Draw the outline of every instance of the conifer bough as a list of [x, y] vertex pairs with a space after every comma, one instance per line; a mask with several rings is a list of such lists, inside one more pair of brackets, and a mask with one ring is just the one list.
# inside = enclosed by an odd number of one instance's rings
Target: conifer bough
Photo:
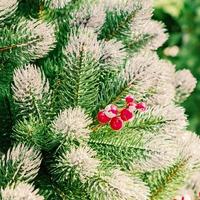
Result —
[[[0, 19], [1, 23], [0, 52], [1, 63], [0, 68], [0, 131], [1, 135], [0, 180], [0, 196], [2, 200], [40, 200], [44, 199], [61, 200], [73, 199], [88, 200], [171, 200], [176, 196], [185, 195], [183, 189], [192, 185], [194, 195], [198, 194], [198, 185], [194, 178], [200, 169], [200, 159], [198, 154], [200, 146], [200, 139], [194, 134], [186, 131], [187, 123], [183, 108], [178, 104], [187, 98], [194, 89], [196, 82], [190, 72], [186, 70], [175, 72], [175, 68], [171, 63], [159, 59], [155, 51], [159, 47], [166, 41], [167, 37], [164, 26], [160, 22], [152, 21], [152, 2], [148, 0], [44, 0], [39, 0], [34, 4], [29, 1], [0, 0]], [[135, 111], [134, 120], [130, 121], [118, 132], [112, 130], [107, 124], [99, 126], [96, 116], [100, 110], [111, 104], [123, 107], [126, 95], [132, 95], [140, 102], [145, 102], [148, 108], [146, 112]]]

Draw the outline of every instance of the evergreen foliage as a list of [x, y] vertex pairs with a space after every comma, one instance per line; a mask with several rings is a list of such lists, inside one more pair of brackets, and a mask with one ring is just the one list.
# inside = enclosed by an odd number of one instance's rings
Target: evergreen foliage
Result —
[[[155, 51], [159, 47], [166, 41], [167, 35], [161, 23], [151, 20], [152, 12], [152, 2], [148, 0], [137, 1], [125, 0], [38, 0], [34, 5], [29, 1], [0, 0], [0, 16], [1, 24], [0, 53], [1, 57], [0, 74], [0, 104], [0, 129], [1, 135], [0, 184], [2, 200], [42, 199], [63, 200], [71, 199], [110, 200], [171, 200], [192, 175], [200, 170], [200, 160], [197, 153], [200, 145], [200, 139], [192, 133], [186, 131], [187, 123], [183, 108], [179, 105], [194, 89], [196, 81], [188, 71], [175, 72], [175, 68], [171, 63], [159, 59]], [[124, 104], [124, 97], [129, 94], [134, 95], [137, 100], [147, 102], [148, 108], [146, 112], [136, 111], [134, 120], [127, 123], [121, 131], [116, 132], [106, 125], [99, 125], [96, 119], [97, 113], [109, 104], [115, 104], [121, 108]]]

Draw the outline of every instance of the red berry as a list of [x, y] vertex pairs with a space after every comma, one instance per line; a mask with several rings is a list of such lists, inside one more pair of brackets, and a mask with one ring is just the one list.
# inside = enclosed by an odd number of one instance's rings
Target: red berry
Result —
[[137, 109], [144, 112], [147, 110], [147, 107], [145, 103], [144, 102], [140, 102], [142, 103], [138, 103], [136, 106], [136, 110]]
[[123, 122], [121, 118], [119, 117], [115, 117], [111, 120], [110, 125], [112, 129], [117, 131], [118, 130], [122, 129], [123, 125]]
[[136, 105], [138, 105], [134, 102], [128, 104], [128, 109], [133, 112], [134, 111], [136, 110]]
[[111, 105], [113, 104], [106, 106], [105, 111], [105, 115], [110, 118], [116, 117], [118, 113], [118, 109], [116, 105]]
[[122, 110], [120, 115], [122, 120], [124, 121], [128, 121], [132, 119], [133, 119], [134, 115], [129, 109], [124, 109]]
[[134, 97], [131, 95], [127, 95], [125, 98], [127, 104], [132, 103], [135, 101]]
[[97, 118], [99, 122], [100, 123], [105, 124], [109, 122], [110, 120], [110, 118], [105, 115], [104, 111], [100, 111], [97, 116]]

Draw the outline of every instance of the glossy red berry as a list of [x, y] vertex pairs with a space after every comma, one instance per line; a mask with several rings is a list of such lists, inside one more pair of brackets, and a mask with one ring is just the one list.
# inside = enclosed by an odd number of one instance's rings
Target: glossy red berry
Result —
[[116, 131], [122, 129], [123, 126], [123, 122], [121, 118], [119, 117], [115, 117], [111, 119], [110, 123], [110, 127], [114, 130]]
[[135, 101], [134, 97], [131, 95], [127, 95], [125, 98], [127, 104], [132, 103]]
[[133, 112], [132, 112], [128, 109], [123, 109], [120, 114], [121, 119], [124, 121], [128, 121], [132, 119], [133, 119], [134, 115]]
[[140, 102], [142, 103], [138, 103], [136, 106], [136, 110], [137, 109], [144, 112], [147, 110], [147, 106], [144, 102]]
[[98, 119], [99, 123], [103, 124], [107, 124], [110, 120], [109, 116], [108, 118], [107, 115], [105, 115], [104, 111], [100, 111], [97, 116], [97, 121]]
[[105, 115], [110, 118], [116, 117], [118, 113], [118, 109], [116, 105], [111, 105], [113, 104], [106, 106], [105, 111]]

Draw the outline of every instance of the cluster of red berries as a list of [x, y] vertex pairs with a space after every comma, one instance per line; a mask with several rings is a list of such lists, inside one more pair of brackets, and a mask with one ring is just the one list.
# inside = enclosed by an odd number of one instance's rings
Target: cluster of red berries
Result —
[[147, 109], [147, 107], [145, 103], [143, 102], [137, 103], [132, 95], [129, 95], [125, 97], [126, 105], [126, 107], [122, 109], [119, 110], [117, 106], [112, 104], [107, 106], [106, 107], [104, 110], [99, 111], [97, 118], [100, 124], [109, 124], [112, 129], [117, 131], [122, 129], [124, 125], [124, 122], [132, 121], [135, 117], [134, 112], [136, 110], [140, 110], [138, 111], [145, 112]]

